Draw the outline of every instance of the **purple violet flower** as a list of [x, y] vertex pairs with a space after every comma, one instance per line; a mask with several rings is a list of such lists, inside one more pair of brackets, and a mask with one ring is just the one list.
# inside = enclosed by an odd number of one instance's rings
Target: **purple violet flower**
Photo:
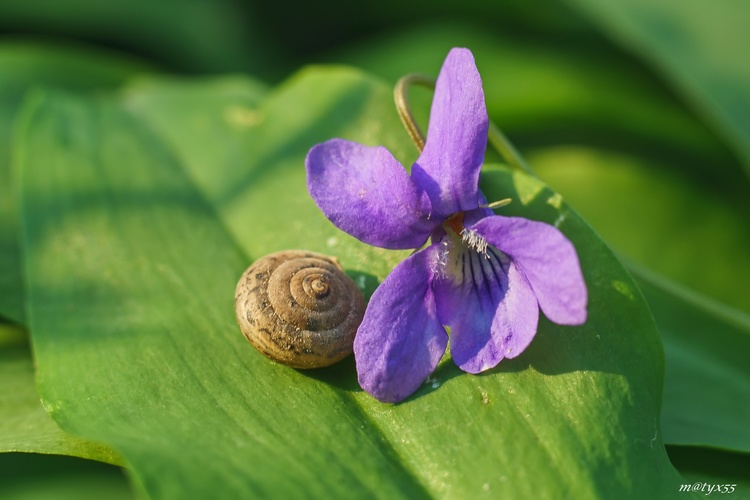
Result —
[[308, 190], [320, 209], [338, 228], [371, 245], [391, 249], [421, 248], [429, 237], [432, 242], [397, 265], [372, 296], [353, 344], [360, 385], [381, 402], [398, 402], [412, 394], [435, 369], [447, 347], [449, 326], [452, 358], [462, 370], [475, 374], [494, 367], [504, 358], [515, 358], [529, 345], [537, 330], [539, 308], [554, 323], [578, 326], [586, 321], [587, 291], [575, 249], [560, 231], [551, 225], [522, 218], [498, 216], [484, 206], [487, 202], [477, 186], [487, 143], [489, 122], [480, 78], [470, 50], [455, 48], [448, 54], [437, 80], [425, 147], [409, 174], [384, 147], [370, 147], [337, 138], [312, 147], [306, 158]]

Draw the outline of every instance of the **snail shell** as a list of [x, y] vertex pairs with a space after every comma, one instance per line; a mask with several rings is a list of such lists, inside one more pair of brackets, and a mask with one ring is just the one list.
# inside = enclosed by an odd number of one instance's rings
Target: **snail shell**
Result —
[[351, 354], [355, 333], [362, 320], [366, 305], [360, 291], [335, 258], [307, 251], [291, 250], [270, 254], [254, 262], [241, 277], [236, 288], [235, 301], [236, 317], [243, 334], [255, 348], [268, 358], [296, 368], [316, 368], [330, 365]]

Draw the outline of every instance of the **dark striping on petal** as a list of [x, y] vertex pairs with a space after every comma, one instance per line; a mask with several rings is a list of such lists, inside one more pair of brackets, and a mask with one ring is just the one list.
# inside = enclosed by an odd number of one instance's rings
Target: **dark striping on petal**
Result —
[[496, 248], [488, 246], [488, 251], [491, 255], [490, 260], [493, 260], [492, 270], [496, 281], [501, 284], [506, 283], [502, 287], [503, 293], [507, 293], [507, 289], [510, 283], [507, 277], [508, 275], [508, 269], [509, 259]]
[[464, 252], [461, 253], [462, 267], [462, 275], [461, 277], [463, 281], [463, 276], [465, 275], [466, 271], [467, 260], [466, 259], [466, 253]]
[[[471, 255], [471, 259], [474, 264], [472, 267], [472, 271], [478, 273], [475, 276], [474, 282], [477, 293], [483, 294], [487, 297], [491, 296], [491, 289], [487, 278], [485, 266], [482, 261], [483, 257], [478, 253], [472, 250]], [[482, 301], [483, 306], [486, 301]]]
[[469, 255], [470, 259], [469, 260], [469, 271], [472, 281], [474, 290], [478, 290], [480, 284], [477, 282], [479, 275], [478, 270], [475, 269], [475, 261], [474, 256], [475, 258], [476, 253], [470, 250]]
[[[507, 277], [507, 268], [508, 258], [494, 247], [488, 247], [486, 254], [481, 253], [471, 250], [463, 252], [462, 256], [464, 264], [462, 268], [463, 273], [462, 280], [467, 278], [467, 272], [471, 277], [471, 284], [474, 291], [477, 295], [496, 299], [500, 299], [503, 297], [492, 297], [500, 291], [503, 296], [507, 291], [508, 282]], [[487, 302], [481, 301], [483, 305]]]

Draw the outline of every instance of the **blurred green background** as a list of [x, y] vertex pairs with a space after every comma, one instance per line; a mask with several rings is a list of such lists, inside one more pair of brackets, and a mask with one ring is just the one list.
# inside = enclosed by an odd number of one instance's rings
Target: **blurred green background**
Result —
[[[662, 334], [667, 358], [664, 419], [680, 423], [686, 413], [697, 417], [684, 431], [665, 436], [673, 463], [690, 478], [748, 479], [750, 438], [733, 447], [725, 435], [701, 443], [691, 437], [690, 426], [705, 423], [742, 430], [742, 422], [750, 421], [747, 357], [750, 338], [750, 199], [748, 185], [750, 154], [750, 7], [740, 2], [641, 0], [620, 3], [592, 0], [400, 1], [299, 3], [228, 0], [2, 0], [0, 12], [0, 159], [9, 164], [13, 120], [25, 93], [38, 85], [81, 90], [112, 89], [143, 73], [201, 78], [221, 74], [244, 74], [274, 87], [307, 64], [344, 64], [362, 68], [391, 83], [410, 71], [435, 75], [450, 46], [467, 46], [473, 51], [484, 82], [490, 116], [525, 156], [538, 176], [562, 194], [627, 263], [640, 282]], [[78, 459], [27, 454], [0, 454], [0, 488], [20, 498], [49, 497], [52, 484], [57, 498], [89, 496], [76, 478], [89, 474], [115, 494], [129, 496], [129, 488], [118, 468]], [[18, 265], [16, 206], [8, 168], [0, 172], [0, 270], [1, 307], [7, 332], [24, 323], [22, 274]], [[426, 125], [430, 93], [414, 91], [416, 115]], [[3, 349], [25, 349], [25, 339], [9, 333]], [[704, 389], [705, 405], [694, 402], [695, 389]]]
[[[750, 259], [745, 258], [744, 245], [750, 238], [750, 226], [744, 222], [750, 211], [747, 189], [747, 141], [740, 137], [743, 123], [720, 119], [725, 108], [747, 121], [748, 64], [742, 50], [748, 37], [742, 23], [725, 21], [749, 18], [743, 7], [723, 0], [702, 11], [699, 2], [630, 3], [646, 33], [630, 36], [622, 7], [610, 7], [609, 20], [585, 1], [433, 1], [361, 3], [334, 2], [289, 6], [275, 2], [172, 0], [158, 2], [7, 0], [0, 4], [0, 33], [6, 44], [25, 44], [116, 51], [118, 57], [130, 57], [158, 72], [185, 74], [247, 73], [273, 86], [306, 64], [343, 63], [363, 68], [392, 82], [409, 71], [435, 74], [447, 50], [454, 45], [472, 48], [484, 80], [491, 117], [532, 161], [541, 177], [561, 191], [620, 253], [737, 308], [750, 312]], [[700, 86], [700, 77], [715, 70], [717, 83]], [[665, 21], [664, 14], [674, 4], [681, 15]], [[681, 65], [688, 65], [693, 71], [682, 79]], [[700, 65], [710, 57], [714, 68]]]

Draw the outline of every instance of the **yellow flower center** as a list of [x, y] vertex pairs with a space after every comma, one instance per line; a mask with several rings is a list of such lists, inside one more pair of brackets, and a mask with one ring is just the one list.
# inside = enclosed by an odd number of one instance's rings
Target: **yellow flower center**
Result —
[[443, 224], [444, 226], [448, 228], [452, 231], [457, 235], [461, 235], [464, 229], [463, 222], [464, 216], [464, 212], [459, 212], [449, 217]]

